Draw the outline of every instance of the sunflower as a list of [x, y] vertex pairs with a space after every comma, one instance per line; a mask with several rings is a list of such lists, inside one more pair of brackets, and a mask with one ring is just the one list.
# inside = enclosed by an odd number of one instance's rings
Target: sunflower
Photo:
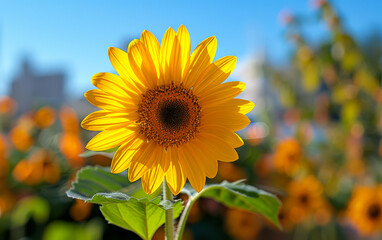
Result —
[[165, 32], [161, 45], [154, 35], [147, 31], [143, 31], [140, 40], [136, 39], [129, 44], [127, 52], [114, 48], [109, 48], [109, 58], [119, 76], [109, 73], [97, 73], [92, 78], [92, 83], [99, 89], [87, 91], [84, 95], [90, 103], [102, 109], [87, 116], [82, 123], [82, 127], [88, 130], [101, 131], [86, 146], [89, 150], [101, 151], [118, 147], [111, 164], [111, 173], [118, 173], [129, 168], [128, 176], [131, 183], [141, 178], [144, 191], [149, 194], [156, 190], [165, 178], [172, 194], [179, 194], [187, 178], [195, 190], [202, 191], [206, 177], [212, 178], [216, 176], [218, 167], [217, 160], [231, 162], [239, 159], [235, 148], [243, 146], [243, 141], [235, 132], [247, 126], [250, 121], [245, 115], [255, 106], [252, 102], [234, 98], [244, 90], [245, 84], [237, 81], [223, 83], [233, 70], [237, 59], [232, 56], [226, 56], [213, 62], [217, 44], [215, 37], [210, 37], [201, 42], [190, 56], [190, 38], [187, 30], [182, 24], [176, 32], [171, 27]]
[[347, 213], [352, 223], [362, 235], [370, 235], [377, 232], [382, 230], [382, 184], [375, 187], [360, 186], [356, 187], [353, 193], [347, 208]]
[[235, 239], [241, 240], [256, 239], [256, 237], [260, 232], [264, 225], [263, 220], [260, 216], [254, 213], [238, 209], [229, 208], [226, 213], [225, 220], [225, 224], [228, 234]]
[[284, 204], [289, 206], [289, 212], [291, 220], [296, 223], [299, 223], [309, 216], [312, 216], [314, 213], [325, 205], [325, 202], [323, 196], [323, 188], [321, 183], [312, 175], [311, 175], [304, 178], [292, 181], [289, 185], [288, 190], [288, 196]]
[[273, 158], [274, 165], [277, 171], [281, 173], [292, 174], [296, 173], [300, 166], [302, 161], [302, 151], [301, 147], [299, 143], [296, 139], [292, 138], [287, 138], [279, 143], [276, 147], [276, 150], [274, 155]]

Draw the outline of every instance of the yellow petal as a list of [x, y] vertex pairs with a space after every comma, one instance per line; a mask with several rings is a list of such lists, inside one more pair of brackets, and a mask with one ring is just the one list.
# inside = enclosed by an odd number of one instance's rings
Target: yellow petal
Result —
[[149, 55], [150, 55], [152, 60], [155, 67], [156, 73], [159, 79], [161, 77], [160, 60], [160, 45], [156, 37], [150, 32], [146, 30], [141, 34], [141, 40], [145, 46], [147, 50]]
[[114, 154], [111, 165], [111, 172], [114, 173], [119, 173], [125, 170], [129, 167], [134, 156], [136, 156], [139, 152], [144, 146], [145, 142], [143, 138], [137, 135], [133, 137], [132, 137], [129, 141], [119, 147], [115, 154]]
[[154, 64], [152, 59], [144, 44], [140, 40], [134, 39], [136, 40], [131, 41], [129, 45], [128, 54], [129, 61], [131, 68], [136, 76], [148, 87], [151, 88], [156, 87], [158, 79], [157, 71]]
[[178, 41], [179, 39], [181, 50], [181, 67], [182, 71], [181, 76], [183, 77], [185, 72], [187, 69], [187, 65], [189, 64], [190, 56], [191, 44], [190, 37], [188, 31], [184, 25], [181, 25], [178, 29], [176, 34]]
[[219, 105], [214, 105], [206, 107], [203, 108], [203, 112], [207, 114], [207, 113], [217, 111], [225, 110], [229, 110], [233, 112], [237, 112], [242, 114], [246, 114], [248, 113], [254, 108], [255, 104], [252, 102], [247, 100], [241, 99], [231, 99]]
[[170, 71], [171, 80], [175, 83], [178, 84], [182, 81], [182, 58], [181, 47], [180, 42], [177, 36], [175, 36], [171, 53], [171, 55], [169, 63], [169, 69], [166, 71]]
[[133, 101], [126, 97], [127, 98], [117, 97], [113, 96], [101, 90], [94, 89], [86, 92], [84, 96], [89, 102], [95, 106], [106, 110], [117, 111], [137, 111], [137, 104]]
[[129, 61], [128, 54], [125, 52], [117, 48], [110, 47], [108, 52], [110, 60], [114, 68], [118, 73], [125, 81], [129, 82], [139, 89], [142, 92], [146, 91], [145, 90], [145, 86], [132, 70]]
[[114, 74], [110, 73], [98, 73], [94, 75], [93, 74], [91, 81], [93, 85], [102, 90], [112, 95], [124, 98], [128, 95], [130, 99], [135, 99], [139, 96], [138, 95], [140, 92], [136, 87], [131, 84], [130, 84], [125, 81], [120, 77]]
[[192, 149], [190, 150], [187, 146], [186, 148], [187, 143], [182, 145], [182, 147], [178, 149], [179, 158], [179, 162], [185, 174], [193, 188], [198, 192], [200, 192], [203, 188], [205, 184], [206, 176], [198, 162], [191, 153]]
[[138, 157], [134, 157], [134, 158], [129, 169], [128, 177], [130, 182], [133, 182], [137, 180], [142, 177], [145, 173], [157, 163], [158, 158], [157, 157], [158, 152], [159, 154], [160, 147], [154, 142], [152, 141], [148, 143], [144, 149], [142, 147], [142, 154]]
[[100, 110], [90, 114], [82, 121], [81, 126], [87, 130], [96, 131], [100, 131], [108, 129], [115, 129], [128, 126], [130, 125], [134, 125], [136, 120], [138, 119], [138, 114], [135, 112], [126, 113], [112, 112], [105, 110]]
[[223, 111], [218, 111], [209, 113], [202, 116], [203, 120], [203, 122], [207, 125], [222, 125], [232, 131], [237, 131], [242, 129], [246, 127], [250, 122], [250, 121], [245, 115], [226, 110], [221, 110]]
[[198, 148], [205, 152], [207, 152], [211, 155], [217, 160], [223, 161], [226, 162], [230, 162], [234, 161], [238, 159], [238, 155], [235, 149], [231, 146], [219, 138], [215, 136], [208, 135], [202, 134], [198, 134], [196, 142]]
[[110, 149], [119, 146], [127, 141], [128, 141], [132, 138], [130, 137], [135, 137], [134, 133], [139, 132], [139, 128], [138, 126], [134, 126], [132, 127], [128, 127], [111, 130], [105, 130], [93, 137], [88, 143], [86, 147], [87, 149], [95, 151], [102, 151]]
[[163, 37], [160, 49], [160, 56], [161, 64], [163, 75], [163, 80], [162, 78], [158, 85], [171, 83], [171, 77], [170, 61], [173, 47], [175, 38], [176, 36], [174, 31], [172, 28], [168, 28]]
[[214, 62], [210, 64], [208, 68], [201, 75], [196, 82], [194, 88], [194, 93], [197, 95], [202, 94], [204, 90], [205, 91], [220, 84], [227, 79], [234, 69], [236, 64], [236, 57], [232, 56], [228, 56], [221, 58]]
[[203, 125], [200, 129], [200, 133], [203, 134], [213, 135], [219, 138], [223, 141], [229, 144], [233, 147], [236, 148], [242, 146], [244, 143], [242, 139], [235, 133], [229, 129], [225, 127], [217, 125]]
[[191, 154], [196, 161], [197, 163], [202, 169], [206, 176], [210, 178], [214, 178], [217, 175], [218, 167], [217, 159], [208, 156], [207, 152], [201, 151], [201, 149], [200, 149], [195, 141], [191, 141], [187, 147], [186, 145], [188, 153]]
[[151, 194], [157, 190], [161, 185], [164, 179], [164, 172], [160, 164], [157, 164], [146, 172], [142, 177], [142, 185], [144, 190], [147, 194]]
[[186, 180], [186, 176], [184, 174], [179, 162], [178, 148], [177, 147], [167, 148], [167, 153], [170, 154], [171, 158], [171, 162], [170, 162], [168, 170], [166, 172], [166, 180], [169, 188], [174, 195], [176, 195], [180, 192], [184, 185]]
[[203, 108], [206, 107], [219, 105], [220, 104], [235, 97], [243, 91], [245, 87], [245, 83], [237, 81], [232, 81], [234, 82], [229, 82], [221, 84], [215, 87], [210, 89], [208, 92], [204, 92], [200, 97], [199, 101]]
[[191, 56], [190, 63], [188, 68], [188, 72], [185, 75], [184, 85], [186, 88], [190, 88], [194, 85], [196, 81], [200, 76], [206, 69], [210, 64], [212, 62], [216, 52], [217, 44], [216, 38], [214, 36], [206, 39], [198, 45], [194, 51]]
[[160, 160], [160, 165], [161, 165], [164, 172], [166, 172], [169, 167], [171, 161], [172, 161], [169, 151], [164, 148], [163, 147], [158, 156], [158, 157]]

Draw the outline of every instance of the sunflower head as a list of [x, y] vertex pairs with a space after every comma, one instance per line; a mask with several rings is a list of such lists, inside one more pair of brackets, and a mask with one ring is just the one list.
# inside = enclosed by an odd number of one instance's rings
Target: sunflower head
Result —
[[98, 89], [88, 91], [85, 95], [89, 102], [102, 109], [87, 116], [81, 124], [86, 129], [100, 132], [86, 146], [89, 150], [101, 151], [118, 147], [111, 164], [111, 172], [116, 173], [129, 169], [128, 175], [131, 182], [141, 179], [144, 190], [149, 194], [155, 191], [165, 178], [170, 189], [174, 194], [178, 194], [188, 179], [195, 190], [200, 191], [204, 186], [206, 177], [213, 178], [217, 173], [218, 161], [231, 162], [238, 158], [235, 149], [243, 144], [242, 140], [235, 132], [245, 127], [250, 121], [245, 115], [254, 107], [252, 102], [234, 98], [243, 91], [245, 85], [241, 82], [224, 82], [233, 70], [236, 63], [236, 57], [229, 56], [213, 61], [217, 46], [215, 37], [209, 37], [199, 44], [191, 54], [190, 38], [187, 30], [182, 24], [176, 32], [170, 28], [165, 32], [161, 45], [152, 33], [144, 30], [140, 39], [135, 39], [130, 43], [126, 52], [116, 48], [109, 48], [110, 61], [118, 74], [104, 73], [95, 74], [92, 78], [92, 82]]
[[348, 215], [350, 219], [353, 224], [362, 235], [370, 235], [379, 231], [382, 230], [382, 185], [379, 185], [375, 187], [358, 186], [354, 191], [350, 200], [347, 211]]
[[322, 195], [323, 193], [323, 189], [321, 184], [315, 177], [311, 175], [304, 178], [293, 181], [289, 184], [288, 193], [288, 197], [286, 200], [288, 206], [290, 206], [290, 212], [292, 220], [296, 223], [303, 221], [307, 216], [311, 216], [317, 210], [324, 205], [325, 202]]
[[274, 165], [277, 171], [282, 173], [291, 174], [295, 173], [297, 171], [301, 164], [302, 158], [302, 151], [301, 147], [299, 143], [296, 139], [292, 138], [287, 138], [279, 143], [276, 147], [276, 150], [274, 155], [273, 158]]

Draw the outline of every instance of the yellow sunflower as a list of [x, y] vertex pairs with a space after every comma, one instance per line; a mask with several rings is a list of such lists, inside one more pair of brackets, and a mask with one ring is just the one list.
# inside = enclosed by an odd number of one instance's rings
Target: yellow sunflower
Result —
[[352, 194], [347, 210], [347, 214], [349, 217], [352, 223], [357, 229], [361, 235], [371, 235], [378, 232], [382, 231], [382, 183], [374, 187], [360, 186], [356, 187]]
[[102, 131], [85, 146], [90, 150], [101, 151], [119, 146], [112, 160], [110, 172], [117, 173], [129, 169], [128, 175], [131, 183], [141, 178], [144, 191], [149, 194], [155, 191], [165, 178], [169, 187], [173, 194], [178, 194], [183, 187], [187, 178], [195, 190], [201, 191], [205, 184], [206, 177], [212, 178], [217, 175], [218, 161], [231, 162], [239, 159], [235, 149], [243, 144], [242, 140], [235, 132], [245, 127], [251, 121], [245, 116], [254, 106], [253, 102], [234, 98], [244, 90], [245, 84], [237, 81], [223, 83], [233, 70], [236, 63], [236, 56], [227, 56], [212, 62], [217, 48], [216, 37], [210, 37], [201, 42], [190, 55], [190, 38], [187, 30], [182, 24], [176, 32], [171, 28], [167, 30], [160, 44], [153, 34], [143, 30], [140, 40], [136, 39], [129, 44], [127, 52], [114, 48], [109, 48], [109, 58], [118, 75], [107, 73], [97, 73], [92, 78], [92, 83], [99, 89], [89, 91], [84, 95], [90, 103], [102, 109], [87, 116], [82, 123], [83, 128], [94, 131]]
[[281, 173], [292, 174], [296, 173], [298, 170], [301, 164], [303, 155], [301, 147], [299, 143], [296, 139], [292, 138], [287, 138], [279, 143], [276, 147], [276, 150], [273, 159], [274, 165], [277, 171]]
[[325, 202], [323, 196], [323, 189], [322, 185], [312, 174], [304, 178], [292, 181], [289, 185], [288, 192], [289, 196], [285, 201], [285, 205], [289, 206], [288, 210], [290, 215], [291, 220], [296, 223], [299, 223], [306, 219], [309, 216], [313, 215], [316, 211], [324, 206]]

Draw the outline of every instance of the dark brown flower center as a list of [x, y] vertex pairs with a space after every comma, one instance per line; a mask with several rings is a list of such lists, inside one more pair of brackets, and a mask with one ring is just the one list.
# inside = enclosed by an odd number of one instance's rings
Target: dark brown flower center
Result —
[[303, 194], [301, 195], [300, 195], [299, 199], [300, 203], [304, 205], [308, 205], [309, 201], [309, 195], [307, 194]]
[[143, 96], [138, 108], [139, 120], [138, 120], [141, 129], [141, 133], [147, 137], [147, 139], [155, 141], [159, 144], [166, 148], [176, 145], [177, 146], [190, 140], [193, 139], [199, 128], [200, 124], [200, 115], [201, 109], [198, 103], [198, 98], [194, 95], [190, 89], [187, 89], [180, 85], [169, 84], [171, 85], [163, 85], [147, 91]]
[[370, 219], [376, 219], [380, 217], [382, 212], [381, 213], [381, 209], [379, 205], [377, 204], [373, 204], [368, 207], [367, 213]]

